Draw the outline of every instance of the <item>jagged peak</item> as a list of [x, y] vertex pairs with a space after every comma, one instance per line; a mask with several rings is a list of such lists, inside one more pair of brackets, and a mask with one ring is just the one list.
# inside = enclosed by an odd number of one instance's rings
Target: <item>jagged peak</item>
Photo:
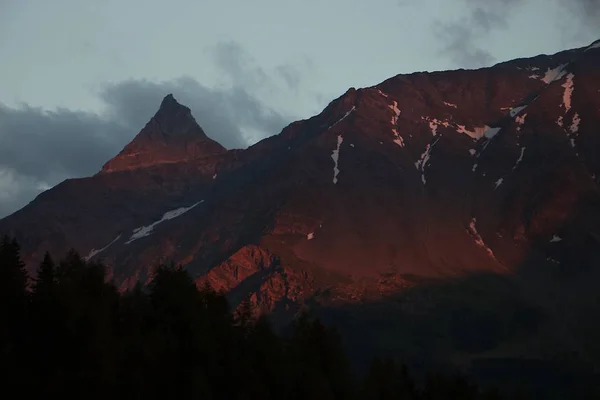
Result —
[[193, 117], [189, 108], [179, 103], [170, 92], [163, 99], [158, 110], [146, 125], [135, 137], [119, 154], [104, 165], [101, 172], [112, 172], [133, 169], [166, 163], [179, 162], [225, 152], [225, 148], [215, 141], [209, 138]]
[[170, 104], [179, 104], [175, 98], [174, 97], [172, 93], [168, 93], [162, 100], [160, 108], [162, 108], [169, 105]]
[[188, 111], [191, 115], [191, 110], [187, 106], [183, 105], [176, 100], [172, 93], [170, 93], [165, 96], [161, 102], [159, 109], [156, 113], [170, 113], [180, 111]]

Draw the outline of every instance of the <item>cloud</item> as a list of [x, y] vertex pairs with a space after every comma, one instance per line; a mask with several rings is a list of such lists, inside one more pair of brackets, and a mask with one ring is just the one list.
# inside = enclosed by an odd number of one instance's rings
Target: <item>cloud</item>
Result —
[[272, 83], [264, 70], [256, 65], [255, 61], [248, 52], [246, 52], [240, 44], [231, 40], [218, 42], [211, 50], [216, 65], [222, 73], [224, 73], [230, 80], [233, 87], [238, 87], [242, 86], [249, 90], [256, 90]]
[[[128, 128], [139, 130], [152, 117], [165, 94], [172, 93], [179, 102], [189, 107], [198, 122], [209, 136], [228, 148], [241, 148], [260, 139], [277, 133], [294, 118], [284, 115], [266, 105], [257, 97], [240, 85], [227, 88], [209, 88], [189, 77], [183, 77], [176, 80], [158, 83], [142, 80], [129, 80], [105, 87], [99, 95], [107, 107], [106, 114], [108, 119]], [[260, 137], [252, 137], [245, 133], [247, 129], [259, 132]], [[132, 139], [132, 135], [129, 135], [125, 143]]]
[[457, 22], [442, 23], [436, 27], [437, 33], [444, 43], [443, 51], [445, 55], [449, 57], [452, 63], [459, 67], [476, 68], [491, 65], [495, 60], [494, 56], [488, 51], [477, 46], [476, 41], [476, 36], [473, 31], [466, 22], [459, 23]]
[[527, 0], [460, 0], [468, 9], [468, 15], [456, 21], [445, 21], [436, 26], [436, 33], [443, 46], [443, 51], [453, 63], [460, 67], [475, 68], [489, 65], [495, 61], [494, 56], [488, 51], [478, 46], [477, 40], [488, 35], [494, 30], [503, 29], [508, 26], [507, 20], [511, 13]]
[[297, 90], [301, 79], [300, 74], [298, 68], [292, 65], [281, 65], [276, 67], [275, 71], [284, 81], [287, 85], [289, 89]]
[[0, 216], [9, 214], [15, 211], [32, 199], [43, 190], [47, 190], [50, 186], [44, 182], [38, 181], [33, 178], [25, 176], [21, 176], [12, 169], [0, 165]]
[[[276, 88], [277, 84], [269, 78], [270, 74], [253, 64], [253, 60], [240, 46], [232, 41], [216, 46], [215, 63], [231, 81], [229, 86], [215, 88], [206, 86], [189, 77], [162, 82], [152, 82], [144, 80], [129, 80], [104, 86], [97, 94], [106, 107], [102, 113], [94, 113], [60, 109], [52, 111], [31, 107], [26, 104], [13, 108], [0, 104], [0, 203], [0, 218], [20, 208], [42, 191], [68, 178], [89, 176], [97, 172], [105, 162], [116, 155], [139, 131], [157, 110], [163, 97], [171, 92], [179, 102], [189, 107], [198, 122], [209, 136], [228, 148], [240, 148], [277, 133], [296, 118], [274, 109], [261, 100], [259, 90], [264, 87]], [[298, 85], [299, 76], [290, 72], [290, 83]]]
[[[78, 176], [95, 172], [96, 167], [113, 154], [129, 133], [126, 127], [96, 114], [62, 109], [48, 111], [24, 105], [14, 109], [0, 105], [0, 166], [4, 171], [10, 170], [10, 176], [27, 177], [35, 181], [53, 183], [68, 176]], [[7, 176], [5, 171], [4, 182], [6, 186]]]
[[[456, 0], [468, 9], [466, 15], [457, 20], [436, 22], [435, 32], [442, 46], [443, 53], [458, 67], [475, 68], [491, 65], [496, 60], [492, 53], [478, 45], [479, 41], [487, 38], [494, 32], [509, 28], [509, 18], [522, 7], [533, 4], [534, 0]], [[562, 15], [570, 15], [580, 23], [573, 25], [567, 25], [562, 28], [563, 36], [581, 35], [583, 33], [600, 33], [600, 0], [547, 0], [548, 8], [558, 8]]]
[[569, 7], [582, 21], [585, 29], [588, 29], [600, 35], [600, 0], [561, 0], [564, 6]]

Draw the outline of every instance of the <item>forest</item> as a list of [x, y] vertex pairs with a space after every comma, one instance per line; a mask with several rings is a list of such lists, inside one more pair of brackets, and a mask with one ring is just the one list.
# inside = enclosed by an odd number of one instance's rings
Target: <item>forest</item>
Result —
[[267, 316], [255, 317], [248, 300], [232, 311], [224, 294], [215, 292], [208, 286], [198, 288], [191, 276], [182, 267], [171, 264], [155, 266], [151, 283], [122, 293], [106, 277], [105, 268], [101, 263], [85, 261], [72, 249], [57, 263], [47, 252], [34, 277], [30, 277], [21, 258], [19, 243], [5, 236], [0, 243], [0, 355], [2, 387], [5, 392], [33, 398], [75, 396], [88, 399], [156, 399], [160, 398], [243, 399], [314, 399], [420, 399], [486, 399], [517, 398], [515, 393], [501, 395], [499, 390], [482, 390], [461, 375], [443, 376], [434, 374], [415, 380], [400, 360], [374, 359], [367, 373], [360, 376], [353, 369], [337, 331], [304, 313], [298, 315], [288, 333], [279, 335], [272, 330]]

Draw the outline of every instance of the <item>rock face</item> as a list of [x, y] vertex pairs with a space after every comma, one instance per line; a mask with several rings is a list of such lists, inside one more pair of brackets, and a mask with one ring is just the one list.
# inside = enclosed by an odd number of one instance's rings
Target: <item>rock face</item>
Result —
[[16, 235], [32, 270], [47, 249], [59, 255], [71, 246], [93, 259], [103, 259], [122, 290], [151, 278], [151, 266], [169, 259], [184, 265], [196, 279], [228, 292], [234, 306], [247, 296], [262, 310], [284, 319], [305, 306], [340, 326], [355, 349], [462, 366], [496, 357], [560, 358], [600, 366], [600, 350], [594, 337], [600, 330], [585, 317], [597, 311], [598, 297], [595, 285], [600, 257], [600, 47], [597, 42], [589, 47], [502, 63], [491, 68], [399, 75], [370, 88], [348, 90], [317, 116], [290, 124], [282, 132], [244, 150], [228, 151], [207, 137], [186, 108], [167, 95], [155, 116], [127, 147], [94, 177], [66, 181], [41, 195], [23, 209], [0, 221], [0, 231]]
[[101, 173], [106, 173], [140, 168], [167, 163], [187, 162], [195, 159], [226, 152], [226, 149], [216, 142], [208, 138], [192, 116], [190, 109], [178, 103], [170, 93], [163, 100], [156, 114], [132, 141], [118, 155], [103, 166]]

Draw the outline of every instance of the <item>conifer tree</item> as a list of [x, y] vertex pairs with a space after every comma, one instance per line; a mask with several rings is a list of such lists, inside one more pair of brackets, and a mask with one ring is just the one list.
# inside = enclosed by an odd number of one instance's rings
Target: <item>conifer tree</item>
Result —
[[30, 313], [30, 342], [28, 347], [30, 352], [28, 357], [33, 367], [32, 376], [36, 383], [33, 394], [37, 397], [53, 395], [52, 388], [56, 383], [55, 370], [48, 368], [49, 360], [54, 360], [61, 355], [57, 350], [56, 342], [59, 338], [58, 322], [61, 318], [58, 308], [57, 299], [57, 284], [55, 263], [48, 252], [46, 252], [34, 280]]
[[0, 242], [0, 379], [5, 379], [8, 385], [17, 384], [23, 380], [22, 372], [24, 359], [24, 349], [26, 334], [28, 330], [26, 324], [27, 320], [28, 298], [27, 286], [28, 282], [28, 275], [20, 255], [20, 247], [15, 239], [4, 236]]
[[42, 261], [38, 269], [37, 277], [34, 279], [33, 292], [34, 296], [47, 298], [50, 297], [55, 289], [57, 283], [56, 268], [54, 261], [48, 252], [46, 252]]

